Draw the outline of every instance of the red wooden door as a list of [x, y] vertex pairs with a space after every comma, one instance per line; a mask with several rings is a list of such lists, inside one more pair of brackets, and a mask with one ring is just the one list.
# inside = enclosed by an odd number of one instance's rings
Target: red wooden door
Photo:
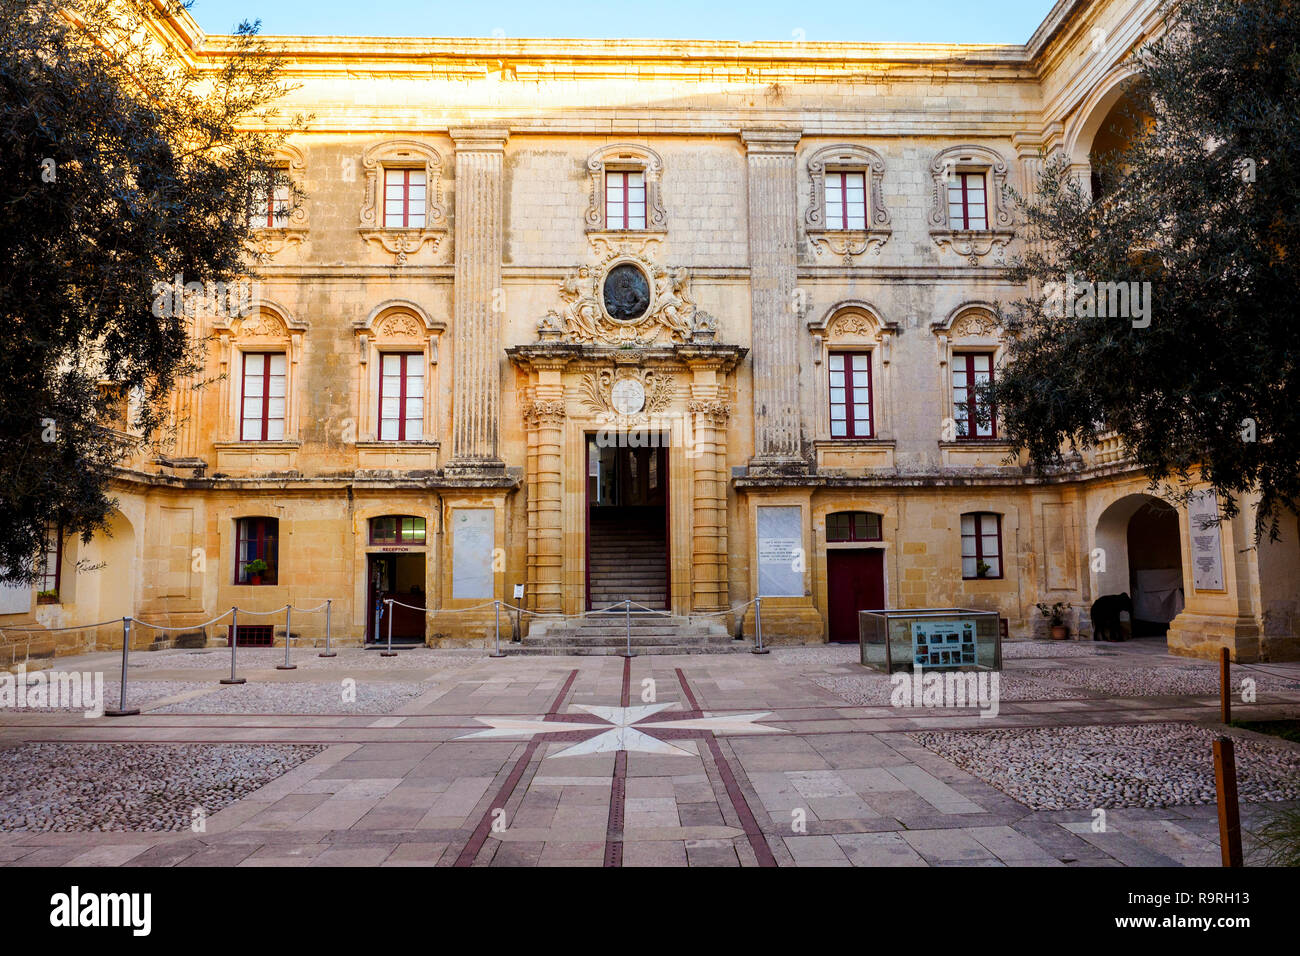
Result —
[[827, 552], [829, 604], [828, 612], [829, 640], [837, 642], [857, 642], [859, 638], [857, 611], [885, 608], [883, 549], [832, 549]]

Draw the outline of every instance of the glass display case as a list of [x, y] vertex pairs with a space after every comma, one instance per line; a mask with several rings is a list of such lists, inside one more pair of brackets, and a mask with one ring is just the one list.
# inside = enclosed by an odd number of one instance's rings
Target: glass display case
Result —
[[955, 608], [926, 608], [865, 611], [859, 611], [860, 658], [863, 665], [890, 673], [899, 670], [926, 669], [1000, 670], [1002, 664], [999, 619], [997, 612]]

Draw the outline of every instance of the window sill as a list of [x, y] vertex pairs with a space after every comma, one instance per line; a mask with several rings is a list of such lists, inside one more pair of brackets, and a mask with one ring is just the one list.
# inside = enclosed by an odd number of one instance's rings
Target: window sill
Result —
[[302, 444], [300, 440], [292, 439], [284, 440], [238, 440], [213, 442], [213, 448], [220, 450], [253, 450], [258, 449], [279, 450], [283, 449], [288, 450], [300, 448]]
[[892, 439], [875, 437], [869, 438], [827, 438], [814, 439], [814, 446], [818, 449], [853, 450], [859, 448], [866, 450], [875, 450], [883, 448], [893, 449], [896, 445], [896, 440]]
[[440, 440], [423, 440], [400, 441], [396, 440], [360, 440], [355, 443], [355, 447], [362, 450], [401, 450], [408, 449], [413, 451], [427, 449], [440, 449]]
[[1015, 231], [1007, 229], [983, 230], [960, 230], [944, 227], [946, 228], [931, 228], [930, 233], [932, 239], [940, 248], [947, 247], [959, 255], [968, 259], [971, 265], [978, 265], [981, 259], [996, 249], [995, 264], [1000, 264], [1006, 248], [1015, 237]]
[[839, 230], [831, 229], [810, 229], [806, 232], [817, 253], [825, 251], [842, 258], [845, 265], [851, 265], [854, 258], [865, 253], [874, 247], [878, 249], [886, 243], [893, 232], [889, 229]]

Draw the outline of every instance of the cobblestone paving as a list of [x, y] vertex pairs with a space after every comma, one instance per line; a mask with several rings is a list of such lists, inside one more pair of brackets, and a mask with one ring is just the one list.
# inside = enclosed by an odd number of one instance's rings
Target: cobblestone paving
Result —
[[[295, 648], [298, 671], [276, 671], [283, 650], [241, 651], [242, 687], [221, 687], [228, 657], [180, 651], [136, 656], [130, 684], [147, 704], [137, 717], [87, 719], [78, 713], [0, 711], [0, 864], [223, 865], [548, 866], [1215, 865], [1218, 861], [1216, 809], [1204, 801], [1218, 701], [1198, 674], [1210, 668], [1169, 657], [1150, 641], [1077, 650], [1071, 642], [1007, 645], [1004, 697], [994, 718], [966, 708], [890, 708], [888, 698], [851, 689], [889, 687], [887, 679], [861, 670], [855, 647], [776, 648], [771, 655], [505, 658], [417, 650], [386, 659], [350, 648], [316, 666]], [[1298, 796], [1291, 779], [1300, 746], [1232, 730], [1238, 739], [1246, 829], [1267, 801]], [[1243, 718], [1300, 711], [1300, 665], [1235, 667], [1234, 678], [1256, 679], [1258, 698], [1235, 711]], [[144, 810], [132, 804], [109, 767], [138, 768], [170, 782]], [[314, 707], [349, 678], [386, 705], [367, 713]], [[223, 805], [206, 791], [218, 746], [237, 749], [226, 765], [247, 770]], [[58, 660], [62, 668], [113, 671], [113, 654]], [[188, 830], [196, 800], [209, 814], [203, 834]], [[1108, 809], [1106, 832], [1092, 832], [1096, 806]], [[57, 824], [78, 832], [33, 832]], [[117, 822], [120, 832], [89, 831]]]

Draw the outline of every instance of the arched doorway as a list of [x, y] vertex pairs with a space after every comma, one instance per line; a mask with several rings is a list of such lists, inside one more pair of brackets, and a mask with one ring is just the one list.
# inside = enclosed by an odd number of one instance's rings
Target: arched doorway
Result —
[[1098, 520], [1091, 566], [1094, 571], [1094, 599], [1104, 595], [1128, 593], [1133, 603], [1130, 626], [1133, 637], [1164, 636], [1170, 623], [1183, 607], [1184, 603], [1179, 512], [1167, 502], [1148, 494], [1130, 494], [1114, 502], [1103, 511]]

